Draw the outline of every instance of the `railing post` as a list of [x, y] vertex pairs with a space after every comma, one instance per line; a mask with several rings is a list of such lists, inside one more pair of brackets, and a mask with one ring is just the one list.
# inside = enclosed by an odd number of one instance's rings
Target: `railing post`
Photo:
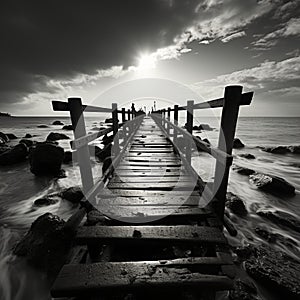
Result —
[[[192, 135], [193, 127], [193, 110], [194, 102], [193, 100], [189, 100], [188, 102], [187, 100], [187, 113], [186, 126], [186, 130]], [[190, 136], [187, 141], [186, 146], [186, 157], [187, 161], [191, 164], [191, 150], [192, 142], [191, 144], [192, 138], [193, 137], [191, 136]]]
[[125, 108], [122, 108], [122, 128], [123, 140], [125, 140], [127, 135], [127, 131], [126, 120], [126, 113]]
[[117, 103], [112, 103], [112, 122], [113, 128], [114, 144], [114, 148], [113, 146], [115, 156], [117, 156], [119, 152], [120, 148], [119, 147], [119, 139], [118, 128], [119, 130], [118, 121], [118, 108]]
[[[167, 120], [170, 121], [171, 112], [171, 108], [169, 107], [168, 106], [167, 115]], [[170, 124], [168, 123], [167, 122], [167, 126], [166, 130], [168, 135], [170, 135], [170, 131], [171, 127], [170, 129]]]
[[[225, 86], [224, 101], [224, 105], [223, 105], [221, 121], [219, 137], [218, 148], [223, 151], [230, 155], [232, 154], [233, 142], [236, 128], [242, 91], [242, 86]], [[225, 207], [226, 195], [229, 175], [230, 165], [228, 164], [225, 165], [220, 162], [217, 159], [215, 168], [214, 185], [214, 190], [213, 190], [216, 200], [212, 203], [215, 210], [220, 219], [223, 220]]]
[[[174, 125], [177, 126], [178, 126], [178, 105], [174, 105]], [[177, 131], [176, 127], [174, 127], [173, 134], [173, 140], [174, 144], [176, 144], [177, 138]]]
[[[83, 193], [87, 195], [88, 191], [94, 186], [92, 170], [90, 160], [90, 156], [89, 147], [87, 143], [86, 145], [78, 149], [76, 153], [77, 160], [79, 165], [82, 183]], [[70, 113], [74, 134], [75, 139], [79, 138], [86, 135], [86, 131], [84, 118], [83, 113], [81, 98], [68, 98], [68, 102]]]

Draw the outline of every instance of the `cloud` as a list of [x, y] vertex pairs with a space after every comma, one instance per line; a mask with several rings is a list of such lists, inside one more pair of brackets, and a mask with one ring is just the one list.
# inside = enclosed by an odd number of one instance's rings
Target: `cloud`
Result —
[[[122, 0], [85, 1], [73, 0], [26, 0], [6, 1], [1, 5], [0, 18], [0, 36], [1, 40], [0, 57], [0, 104], [7, 106], [11, 103], [29, 103], [30, 95], [37, 94], [41, 95], [68, 91], [69, 87], [90, 84], [103, 77], [117, 77], [125, 74], [137, 65], [137, 58], [144, 50], [152, 54], [156, 60], [176, 59], [190, 50], [188, 46], [192, 41], [208, 44], [218, 39], [225, 43], [245, 35], [247, 25], [276, 8], [278, 3], [268, 0], [249, 0], [245, 1], [235, 0], [149, 0], [145, 1], [135, 0], [126, 1]], [[291, 25], [286, 31], [286, 35], [297, 31], [297, 27]]]
[[300, 18], [292, 18], [279, 29], [276, 30], [267, 34], [261, 38], [251, 43], [258, 49], [261, 50], [268, 50], [276, 45], [280, 39], [285, 38], [292, 36], [300, 36]]
[[295, 95], [300, 96], [299, 90], [300, 82], [300, 55], [277, 62], [275, 61], [266, 61], [255, 67], [236, 71], [230, 74], [224, 74], [212, 79], [199, 82], [193, 85], [194, 88], [200, 91], [204, 91], [206, 93], [205, 97], [219, 97], [223, 92], [224, 86], [228, 85], [237, 84], [243, 85], [247, 90], [254, 90], [257, 94], [268, 93], [274, 93], [283, 98], [283, 90], [287, 94], [295, 96]]

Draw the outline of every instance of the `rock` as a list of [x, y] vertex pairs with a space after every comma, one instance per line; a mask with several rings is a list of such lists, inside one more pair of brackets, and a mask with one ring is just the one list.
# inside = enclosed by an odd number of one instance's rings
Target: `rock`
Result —
[[0, 136], [0, 144], [1, 146], [5, 144], [7, 142], [2, 138]]
[[209, 124], [201, 124], [198, 126], [198, 130], [200, 130], [211, 131], [215, 129], [213, 128], [211, 128]]
[[64, 152], [64, 156], [63, 161], [64, 164], [68, 164], [72, 162], [73, 160], [73, 152], [69, 151], [65, 151], [67, 152]]
[[275, 176], [258, 173], [256, 173], [249, 176], [250, 182], [255, 185], [259, 188], [265, 191], [276, 195], [293, 196], [295, 195], [295, 187], [282, 178]]
[[246, 260], [245, 265], [246, 272], [265, 288], [278, 296], [278, 299], [300, 299], [300, 286], [299, 282], [300, 274], [300, 263], [282, 252], [275, 250], [268, 246], [262, 245], [255, 248], [252, 256]]
[[291, 153], [296, 154], [300, 154], [300, 145], [296, 145], [298, 146], [289, 146], [289, 151], [290, 149]]
[[43, 125], [39, 125], [36, 127], [41, 128], [49, 128], [49, 126], [47, 125], [45, 125], [41, 124]]
[[108, 157], [106, 157], [103, 162], [102, 169], [102, 174], [104, 174], [110, 166], [112, 163], [112, 157], [110, 156]]
[[105, 134], [102, 139], [102, 144], [107, 145], [112, 143], [114, 138], [113, 135], [107, 136], [107, 134]]
[[243, 158], [250, 159], [255, 159], [255, 156], [249, 153], [244, 153], [242, 154], [237, 155], [241, 157]]
[[1, 138], [3, 142], [2, 141], [3, 144], [9, 142], [9, 139], [7, 135], [2, 132], [0, 132], [0, 138]]
[[248, 176], [251, 175], [255, 173], [255, 171], [251, 169], [239, 166], [233, 166], [233, 168], [232, 169], [236, 171], [238, 172], [236, 173], [240, 173], [239, 174]]
[[82, 190], [78, 187], [72, 187], [68, 188], [62, 192], [61, 193], [61, 197], [66, 200], [74, 204], [78, 204], [83, 198], [84, 196]]
[[199, 131], [198, 130], [200, 131], [199, 126], [193, 126], [193, 130]]
[[286, 146], [277, 146], [275, 147], [265, 147], [262, 149], [263, 151], [275, 154], [285, 154], [291, 152], [289, 148]]
[[13, 140], [19, 138], [17, 136], [11, 133], [7, 133], [6, 136], [7, 136], [9, 140]]
[[26, 139], [22, 139], [18, 142], [21, 143], [25, 144], [27, 147], [32, 147], [34, 145], [34, 141]]
[[234, 281], [234, 285], [233, 290], [230, 290], [229, 295], [229, 299], [232, 300], [261, 300], [262, 298], [257, 294], [257, 290], [254, 284], [248, 280], [244, 280], [238, 279]]
[[233, 148], [236, 149], [242, 148], [246, 146], [241, 142], [241, 140], [237, 138], [234, 138], [233, 144]]
[[30, 149], [29, 156], [30, 169], [33, 174], [37, 175], [50, 175], [55, 176], [59, 175], [61, 170], [61, 166], [64, 156], [64, 149], [56, 145], [48, 143], [38, 143], [36, 146]]
[[47, 136], [46, 140], [53, 141], [64, 139], [70, 139], [69, 137], [64, 134], [52, 132]]
[[[105, 119], [104, 123], [112, 123], [113, 121], [113, 119], [112, 118], [108, 118], [106, 119]], [[119, 123], [119, 120], [118, 121]]]
[[252, 255], [253, 255], [255, 249], [253, 245], [249, 244], [248, 245], [242, 246], [240, 246], [233, 248], [233, 252], [236, 254], [239, 259], [239, 262], [243, 261], [248, 258]]
[[98, 153], [94, 154], [100, 159], [98, 160], [104, 161], [106, 158], [111, 156], [112, 154], [112, 146], [113, 145], [109, 144], [105, 146], [103, 150], [102, 150]]
[[47, 197], [40, 198], [34, 201], [34, 205], [37, 206], [47, 206], [55, 204], [60, 200], [56, 197], [50, 196], [45, 196]]
[[65, 222], [57, 216], [47, 212], [46, 214], [42, 215], [35, 220], [27, 233], [16, 246], [13, 253], [18, 256], [25, 257], [28, 263], [39, 270], [46, 272], [48, 278], [53, 280], [66, 260], [74, 237], [74, 233], [65, 229], [64, 228]]
[[86, 225], [88, 226], [92, 226], [97, 224], [100, 225], [108, 225], [109, 223], [109, 219], [102, 214], [101, 212], [96, 209], [92, 209], [91, 211], [87, 213], [87, 218]]
[[51, 124], [54, 125], [59, 125], [63, 126], [64, 124], [64, 123], [58, 120], [55, 121]]
[[28, 149], [26, 145], [22, 143], [23, 144], [19, 144], [10, 149], [9, 149], [1, 154], [0, 157], [0, 165], [10, 165], [21, 162], [25, 160], [28, 154]]
[[27, 133], [26, 134], [24, 137], [25, 138], [32, 138], [33, 136], [31, 134]]
[[206, 138], [205, 137], [202, 141], [208, 144], [209, 145], [211, 145], [210, 141]]
[[73, 130], [73, 126], [71, 125], [66, 125], [61, 128], [64, 130]]
[[230, 192], [228, 192], [226, 196], [226, 207], [227, 207], [235, 214], [241, 216], [243, 216], [247, 215], [247, 210], [242, 199], [241, 199], [236, 195]]
[[0, 142], [1, 146], [0, 144], [0, 154], [1, 154], [7, 151], [12, 149], [12, 147], [5, 144], [2, 145]]
[[255, 233], [261, 237], [263, 239], [270, 243], [275, 243], [276, 241], [276, 234], [274, 234], [270, 232], [266, 229], [262, 228], [258, 226], [255, 229]]
[[287, 213], [283, 211], [276, 210], [272, 211], [264, 209], [260, 209], [256, 211], [256, 214], [271, 221], [280, 227], [287, 227], [296, 231], [296, 232], [300, 232], [300, 220], [291, 214]]

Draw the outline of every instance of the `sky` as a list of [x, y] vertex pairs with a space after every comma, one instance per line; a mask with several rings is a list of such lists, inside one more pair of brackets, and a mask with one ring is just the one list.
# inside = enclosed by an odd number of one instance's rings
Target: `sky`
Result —
[[179, 104], [185, 106], [187, 99], [200, 102], [222, 97], [226, 85], [242, 85], [245, 92], [254, 90], [254, 98], [251, 106], [241, 108], [240, 116], [300, 116], [300, 0], [292, 0], [108, 0], [95, 1], [87, 0], [53, 0], [35, 1], [12, 0], [0, 2], [0, 111], [18, 115], [59, 115], [51, 109], [51, 100], [63, 100], [75, 96], [82, 97], [84, 103], [108, 107], [115, 101], [121, 106], [129, 107], [132, 101], [139, 107], [151, 108], [154, 98], [158, 108]]

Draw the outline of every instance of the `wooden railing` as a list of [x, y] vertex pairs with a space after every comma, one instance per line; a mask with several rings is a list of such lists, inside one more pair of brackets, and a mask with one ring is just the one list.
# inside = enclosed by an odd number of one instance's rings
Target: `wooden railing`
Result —
[[[242, 86], [227, 86], [224, 93], [224, 97], [197, 104], [192, 100], [187, 101], [187, 106], [182, 106], [174, 105], [174, 108], [161, 109], [153, 113], [152, 115], [157, 124], [164, 132], [171, 140], [180, 153], [182, 161], [194, 175], [195, 171], [191, 166], [192, 144], [209, 154], [216, 159], [213, 187], [211, 193], [214, 199], [211, 204], [221, 220], [223, 220], [230, 167], [232, 163], [232, 151], [240, 105], [250, 105], [254, 92], [242, 93]], [[194, 111], [198, 109], [218, 108], [223, 107], [222, 111], [218, 147], [213, 147], [209, 144], [204, 142], [197, 137], [193, 136], [193, 117]], [[179, 111], [186, 111], [186, 123], [184, 129], [178, 126]], [[179, 134], [185, 138], [185, 147], [176, 147]], [[174, 112], [173, 117], [173, 122], [171, 122], [171, 112]], [[198, 176], [198, 181], [201, 185], [201, 178]]]
[[[71, 143], [72, 149], [77, 152], [76, 158], [79, 165], [82, 183], [82, 187], [85, 197], [85, 201], [89, 201], [95, 204], [95, 196], [105, 185], [113, 169], [119, 162], [126, 148], [139, 126], [143, 118], [143, 116], [136, 117], [136, 113], [128, 109], [126, 112], [125, 107], [118, 111], [118, 105], [114, 102], [111, 108], [107, 108], [84, 105], [82, 103], [81, 98], [69, 98], [68, 102], [56, 101], [52, 101], [53, 111], [69, 111], [75, 138]], [[94, 182], [90, 157], [89, 143], [93, 142], [94, 140], [111, 132], [114, 138], [113, 140], [111, 164], [101, 177]], [[112, 124], [111, 128], [104, 129], [94, 133], [88, 134], [86, 132], [86, 127], [83, 113], [87, 112], [111, 113], [112, 120]], [[119, 123], [118, 117], [121, 115], [122, 123]]]

